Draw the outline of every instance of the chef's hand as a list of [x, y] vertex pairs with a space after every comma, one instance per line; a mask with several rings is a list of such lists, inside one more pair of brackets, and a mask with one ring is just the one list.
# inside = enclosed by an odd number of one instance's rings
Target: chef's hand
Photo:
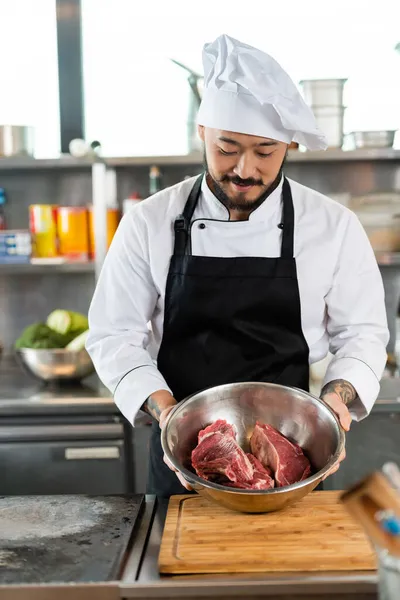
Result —
[[[158, 421], [161, 429], [166, 425], [170, 413], [177, 403], [171, 393], [166, 390], [160, 390], [153, 393], [145, 402], [142, 407], [142, 409]], [[191, 486], [186, 481], [183, 477], [168, 460], [164, 453], [163, 459], [166, 465], [174, 472], [181, 483], [186, 489], [191, 490]]]
[[[184, 487], [191, 492], [192, 488], [188, 482], [184, 478], [177, 470], [168, 459], [164, 453], [163, 459], [164, 463], [173, 471], [174, 471], [176, 475], [183, 487]], [[160, 415], [159, 423], [162, 430], [168, 421], [169, 415], [175, 405], [171, 405], [162, 411]]]
[[[321, 393], [321, 399], [331, 407], [338, 417], [342, 427], [347, 433], [350, 429], [352, 418], [348, 409], [347, 405], [354, 401], [357, 397], [357, 393], [353, 386], [348, 382], [344, 380], [335, 380], [325, 385]], [[324, 479], [336, 472], [339, 468], [341, 462], [346, 458], [346, 451], [344, 449], [335, 465], [324, 477]]]

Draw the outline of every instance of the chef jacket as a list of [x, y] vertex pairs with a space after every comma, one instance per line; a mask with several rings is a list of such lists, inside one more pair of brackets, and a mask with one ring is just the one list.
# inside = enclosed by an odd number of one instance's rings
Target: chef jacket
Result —
[[[300, 297], [302, 330], [309, 348], [310, 365], [324, 358], [329, 350], [334, 356], [328, 367], [323, 384], [338, 379], [350, 381], [359, 396], [350, 408], [353, 419], [360, 420], [370, 412], [379, 392], [379, 384], [386, 362], [386, 347], [389, 338], [384, 301], [383, 284], [373, 251], [365, 232], [355, 214], [333, 200], [290, 179], [295, 215], [294, 253], [296, 261]], [[174, 221], [182, 212], [194, 182], [193, 177], [160, 192], [135, 206], [121, 221], [105, 260], [89, 311], [89, 333], [87, 347], [101, 381], [113, 393], [116, 404], [131, 424], [145, 401], [156, 390], [171, 390], [157, 367], [157, 355], [162, 340], [166, 282], [174, 241]], [[228, 209], [211, 193], [204, 177], [201, 193], [191, 224], [191, 249], [193, 255], [225, 257], [279, 257], [281, 249], [282, 182], [261, 205], [251, 213], [247, 221], [230, 221]]]

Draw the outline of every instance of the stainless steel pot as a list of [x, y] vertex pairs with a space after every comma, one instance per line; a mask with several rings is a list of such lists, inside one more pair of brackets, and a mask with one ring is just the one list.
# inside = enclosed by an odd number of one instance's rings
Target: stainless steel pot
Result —
[[32, 127], [15, 125], [0, 125], [0, 157], [6, 157], [22, 155], [28, 155], [33, 156], [34, 152], [34, 135]]
[[313, 108], [319, 107], [328, 108], [343, 108], [343, 96], [344, 86], [347, 80], [348, 79], [322, 79], [318, 80], [303, 80], [299, 83], [302, 86], [304, 98], [307, 104]]
[[[162, 431], [161, 440], [163, 449], [167, 457], [198, 493], [232, 510], [257, 513], [279, 510], [299, 500], [314, 489], [337, 461], [344, 447], [344, 433], [334, 412], [321, 400], [304, 391], [279, 385], [266, 383], [238, 383], [216, 387], [196, 394], [179, 403], [171, 412], [167, 425]], [[236, 426], [238, 434], [238, 442], [245, 451], [249, 451], [249, 443], [256, 421], [270, 424], [290, 439], [295, 441], [304, 449], [310, 460], [314, 469], [314, 474], [306, 480], [289, 486], [267, 490], [238, 490], [206, 481], [195, 474], [191, 465], [191, 452], [197, 444], [197, 436], [199, 431], [218, 419], [223, 419]]]

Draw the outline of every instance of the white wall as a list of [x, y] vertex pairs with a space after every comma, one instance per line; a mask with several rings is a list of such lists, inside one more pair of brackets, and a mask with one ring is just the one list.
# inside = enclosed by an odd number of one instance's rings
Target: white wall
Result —
[[224, 33], [256, 46], [274, 56], [296, 81], [306, 78], [347, 77], [346, 101], [348, 108], [344, 130], [396, 128], [400, 126], [400, 57], [393, 48], [400, 39], [400, 1], [384, 0], [372, 3], [358, 0], [337, 0], [329, 3], [316, 0], [289, 0], [278, 2], [266, 0], [204, 0], [200, 3], [181, 0], [153, 0], [147, 3], [136, 0], [83, 0], [87, 135], [89, 139], [100, 138], [106, 154], [169, 154], [186, 152], [185, 122], [189, 89], [183, 72], [169, 62], [168, 57], [174, 57], [197, 71], [202, 71], [201, 52], [203, 44]]

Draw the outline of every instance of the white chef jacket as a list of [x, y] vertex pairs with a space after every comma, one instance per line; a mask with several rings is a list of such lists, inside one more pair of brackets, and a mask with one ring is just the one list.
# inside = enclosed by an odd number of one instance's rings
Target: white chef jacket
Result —
[[[348, 380], [358, 392], [358, 399], [351, 408], [353, 418], [359, 420], [369, 413], [379, 393], [379, 384], [386, 362], [386, 347], [389, 337], [387, 325], [382, 281], [372, 248], [363, 228], [354, 213], [333, 200], [290, 179], [295, 217], [294, 245], [300, 297], [302, 329], [309, 348], [310, 365], [324, 358], [329, 349], [334, 356], [328, 367], [323, 384], [336, 379]], [[191, 178], [158, 193], [135, 206], [122, 220], [106, 257], [89, 312], [89, 333], [87, 347], [100, 378], [113, 394], [117, 406], [132, 424], [144, 401], [154, 392], [162, 389], [171, 391], [157, 367], [157, 357], [162, 337], [166, 282], [174, 241], [174, 220], [183, 210], [195, 178]], [[243, 256], [280, 257], [282, 230], [278, 227], [282, 217], [282, 182], [261, 206], [251, 213], [248, 221], [229, 221], [228, 210], [211, 192], [204, 178], [191, 226], [192, 255], [231, 257]]]

